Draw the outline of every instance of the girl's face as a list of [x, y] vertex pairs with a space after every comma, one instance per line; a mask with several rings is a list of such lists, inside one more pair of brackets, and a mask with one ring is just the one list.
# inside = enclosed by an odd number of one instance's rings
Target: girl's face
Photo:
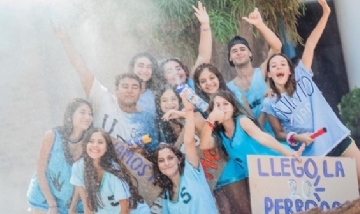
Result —
[[219, 80], [215, 74], [211, 72], [208, 68], [205, 68], [201, 73], [199, 76], [198, 83], [199, 81], [199, 87], [202, 88], [200, 89], [206, 93], [206, 94], [211, 95], [218, 91], [219, 87]]
[[158, 166], [160, 170], [160, 172], [170, 178], [175, 176], [178, 175], [179, 175], [179, 167], [180, 161], [173, 151], [167, 148], [164, 148], [158, 152]]
[[72, 120], [73, 126], [74, 128], [79, 129], [84, 131], [87, 130], [92, 123], [93, 121], [93, 115], [91, 109], [87, 104], [83, 103], [76, 109], [72, 116]]
[[94, 132], [91, 137], [88, 143], [87, 142], [86, 151], [87, 153], [92, 159], [96, 160], [100, 160], [100, 159], [105, 153], [107, 149], [106, 141], [101, 132]]
[[224, 112], [224, 119], [221, 121], [218, 122], [221, 123], [230, 119], [232, 119], [234, 111], [234, 106], [227, 100], [220, 96], [216, 96], [214, 99], [214, 110], [216, 109], [220, 110]]
[[141, 57], [137, 59], [134, 66], [133, 71], [141, 80], [145, 82], [149, 81], [152, 75], [152, 64], [150, 60], [146, 57]]
[[[175, 85], [181, 83], [185, 83], [186, 81], [186, 74], [184, 70], [178, 62], [174, 61], [170, 61], [166, 63], [165, 63], [163, 67], [164, 73], [164, 77], [168, 84], [173, 85]], [[178, 76], [175, 76], [176, 75]]]
[[176, 95], [173, 90], [169, 89], [165, 91], [160, 98], [160, 107], [163, 113], [165, 113], [172, 109], [179, 110], [180, 106], [179, 105], [179, 100], [177, 96]]
[[282, 56], [274, 56], [269, 62], [269, 66], [268, 77], [272, 79], [276, 85], [280, 86], [284, 86], [288, 80], [291, 74], [290, 68], [287, 60]]

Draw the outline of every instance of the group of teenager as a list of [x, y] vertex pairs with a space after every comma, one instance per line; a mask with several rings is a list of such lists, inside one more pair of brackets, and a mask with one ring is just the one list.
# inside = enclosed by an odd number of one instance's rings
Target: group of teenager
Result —
[[[29, 206], [33, 213], [131, 213], [150, 214], [150, 209], [139, 192], [136, 179], [118, 156], [112, 139], [128, 142], [146, 135], [151, 141], [141, 146], [134, 146], [134, 151], [141, 154], [153, 163], [154, 185], [161, 187], [162, 213], [179, 214], [251, 213], [248, 177], [247, 155], [291, 156], [301, 161], [300, 156], [338, 156], [350, 157], [356, 160], [357, 176], [360, 181], [360, 153], [350, 136], [350, 132], [337, 117], [312, 79], [313, 74], [311, 67], [315, 48], [328, 20], [330, 9], [325, 0], [318, 0], [323, 10], [323, 15], [306, 41], [304, 52], [300, 60], [295, 64], [281, 52], [282, 42], [264, 23], [257, 8], [244, 19], [259, 30], [270, 47], [267, 58], [257, 69], [252, 66], [253, 53], [246, 39], [236, 35], [228, 44], [228, 62], [236, 71], [236, 77], [226, 84], [222, 74], [214, 65], [210, 64], [212, 52], [212, 38], [208, 14], [200, 1], [195, 9], [195, 14], [201, 25], [199, 51], [195, 66], [190, 70], [178, 58], [169, 58], [158, 61], [148, 52], [142, 52], [134, 56], [129, 63], [129, 71], [116, 76], [114, 93], [107, 90], [93, 75], [71, 41], [64, 28], [55, 29], [55, 33], [62, 43], [68, 58], [75, 68], [88, 99], [75, 98], [69, 103], [64, 115], [63, 125], [52, 129], [45, 134], [40, 151], [36, 173], [31, 181], [28, 193]], [[199, 157], [199, 149], [206, 150], [215, 148], [220, 152], [226, 163], [213, 190], [209, 187]], [[197, 108], [189, 101], [187, 92], [178, 93], [176, 87], [179, 83], [186, 84], [209, 105], [206, 111]], [[327, 132], [316, 139], [311, 138], [311, 134], [321, 128], [326, 128]], [[183, 136], [181, 148], [177, 143], [179, 136]], [[198, 146], [195, 141], [195, 135], [201, 138]]]

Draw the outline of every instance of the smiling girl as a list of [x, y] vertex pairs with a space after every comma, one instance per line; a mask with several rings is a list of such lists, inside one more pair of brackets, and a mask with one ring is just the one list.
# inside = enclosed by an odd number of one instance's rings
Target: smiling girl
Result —
[[89, 131], [89, 132], [84, 140], [83, 149], [83, 158], [74, 164], [72, 168], [71, 180], [70, 181], [77, 189], [84, 204], [85, 214], [90, 213], [103, 214], [107, 213], [134, 214], [150, 214], [150, 209], [138, 193], [137, 186], [132, 183], [137, 181], [130, 173], [118, 157], [111, 139], [110, 135], [103, 130], [95, 128]]
[[[215, 187], [214, 194], [219, 210], [222, 214], [241, 213], [251, 213], [249, 199], [247, 196], [248, 189], [246, 175], [246, 173], [234, 159], [227, 157], [227, 163], [223, 170], [221, 175]], [[204, 63], [197, 67], [194, 74], [195, 88], [196, 93], [205, 101], [209, 102], [213, 95], [220, 90], [229, 91], [227, 92], [232, 93], [227, 87], [223, 77], [216, 67], [208, 63]], [[221, 143], [219, 137], [214, 132], [213, 136], [217, 139], [217, 147], [221, 150], [223, 145]], [[207, 112], [202, 112], [202, 114], [206, 119], [208, 116]], [[224, 157], [228, 156], [225, 152]]]
[[[333, 156], [337, 157], [341, 156], [355, 158], [357, 170], [358, 180], [360, 185], [360, 152], [350, 135], [349, 129], [343, 125], [325, 99], [321, 92], [312, 79], [313, 75], [311, 68], [314, 54], [314, 50], [320, 38], [325, 27], [330, 13], [330, 9], [325, 0], [318, 0], [323, 9], [323, 15], [307, 40], [302, 58], [296, 68], [284, 54], [276, 54], [270, 57], [267, 66], [267, 70], [271, 88], [275, 92], [276, 96], [272, 98], [269, 97], [264, 100], [264, 105], [262, 111], [266, 113], [268, 119], [278, 139], [283, 140], [287, 140], [289, 144], [295, 147], [301, 145], [306, 147], [303, 153], [304, 156]], [[316, 139], [312, 138], [311, 134], [322, 128], [326, 128], [327, 132]]]
[[82, 151], [82, 142], [86, 130], [92, 126], [93, 118], [91, 105], [85, 99], [76, 98], [69, 103], [64, 114], [64, 121], [63, 126], [58, 127], [48, 131], [45, 135], [41, 146], [36, 173], [33, 177], [27, 194], [32, 213], [37, 214], [68, 214], [82, 212], [82, 204], [77, 205], [78, 200], [78, 195], [74, 194], [73, 187], [69, 182], [71, 174], [71, 167], [75, 161], [81, 157]]
[[218, 214], [216, 206], [205, 176], [204, 171], [201, 165], [193, 136], [195, 135], [194, 106], [187, 101], [185, 93], [182, 93], [182, 99], [185, 110], [185, 115], [186, 123], [184, 127], [184, 141], [185, 155], [178, 149], [168, 144], [161, 143], [153, 155], [153, 160], [154, 164], [153, 168], [154, 176], [154, 184], [162, 188], [162, 214], [187, 214], [191, 213], [204, 214]]

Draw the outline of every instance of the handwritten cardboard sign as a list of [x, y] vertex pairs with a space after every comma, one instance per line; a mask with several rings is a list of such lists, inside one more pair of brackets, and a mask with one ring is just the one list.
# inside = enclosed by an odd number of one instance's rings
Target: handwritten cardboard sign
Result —
[[354, 159], [348, 158], [316, 157], [302, 157], [302, 163], [297, 162], [295, 158], [285, 157], [261, 156], [247, 156], [248, 163], [251, 197], [252, 213], [277, 214], [290, 214], [308, 210], [314, 207], [319, 207], [323, 210], [327, 210], [339, 206], [349, 200], [350, 201], [359, 197], [356, 169]]
[[152, 163], [150, 162], [140, 154], [129, 150], [128, 145], [120, 141], [113, 138], [113, 142], [116, 151], [120, 159], [125, 165], [132, 175], [137, 179], [138, 183], [138, 188], [140, 195], [144, 197], [144, 199], [148, 205], [152, 205], [153, 203], [160, 194], [161, 190], [158, 186], [153, 186], [153, 180], [154, 180], [152, 168]]

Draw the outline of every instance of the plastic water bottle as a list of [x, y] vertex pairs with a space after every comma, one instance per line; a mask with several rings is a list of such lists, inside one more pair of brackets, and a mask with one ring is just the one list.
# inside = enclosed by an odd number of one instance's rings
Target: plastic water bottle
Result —
[[128, 140], [125, 141], [125, 143], [131, 146], [144, 146], [146, 144], [150, 143], [152, 140], [150, 136], [148, 135], [150, 134], [148, 134], [138, 137], [132, 138]]
[[208, 108], [208, 103], [207, 103], [201, 98], [197, 95], [196, 95], [195, 91], [186, 84], [181, 82], [178, 72], [176, 70], [172, 70], [170, 74], [171, 76], [172, 74], [176, 87], [176, 92], [180, 94], [186, 91], [187, 91], [187, 98], [189, 102], [193, 104], [196, 108], [205, 113]]
[[206, 111], [208, 108], [208, 103], [206, 102], [201, 98], [197, 95], [196, 94], [194, 90], [190, 88], [187, 84], [179, 84], [176, 89], [177, 93], [181, 94], [182, 93], [186, 91], [187, 91], [187, 98], [189, 102], [190, 102], [198, 109], [202, 112], [206, 112]]

